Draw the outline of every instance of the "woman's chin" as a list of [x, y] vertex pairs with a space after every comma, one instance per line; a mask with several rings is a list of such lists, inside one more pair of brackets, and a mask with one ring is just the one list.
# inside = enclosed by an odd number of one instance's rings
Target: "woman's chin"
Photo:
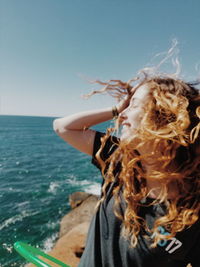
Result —
[[127, 127], [123, 129], [122, 128], [120, 140], [130, 142], [133, 138], [135, 134], [135, 132], [132, 128], [131, 130]]
[[126, 140], [130, 139], [130, 135], [126, 132], [125, 131], [123, 132], [122, 130], [120, 138], [121, 141], [128, 141]]
[[126, 133], [125, 133], [121, 135], [120, 140], [125, 143], [129, 143], [133, 142], [133, 135]]

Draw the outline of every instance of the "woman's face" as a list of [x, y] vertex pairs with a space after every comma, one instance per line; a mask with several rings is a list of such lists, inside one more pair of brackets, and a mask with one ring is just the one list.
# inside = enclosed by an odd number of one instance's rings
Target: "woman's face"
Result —
[[130, 100], [129, 106], [119, 114], [120, 122], [120, 123], [122, 127], [121, 134], [121, 140], [131, 140], [131, 138], [138, 127], [143, 116], [146, 104], [148, 103], [149, 97], [149, 84], [144, 84], [137, 88], [137, 89], [133, 95]]

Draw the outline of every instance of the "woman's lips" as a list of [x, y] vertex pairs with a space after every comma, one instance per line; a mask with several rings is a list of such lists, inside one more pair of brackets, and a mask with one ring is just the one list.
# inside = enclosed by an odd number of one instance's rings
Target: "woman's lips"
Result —
[[122, 123], [123, 128], [125, 126], [131, 127], [130, 126], [132, 125], [129, 123]]

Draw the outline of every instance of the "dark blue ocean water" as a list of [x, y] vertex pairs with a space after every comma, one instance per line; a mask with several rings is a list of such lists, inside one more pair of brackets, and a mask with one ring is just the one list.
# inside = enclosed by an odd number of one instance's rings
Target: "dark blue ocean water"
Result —
[[[60, 219], [69, 211], [68, 195], [76, 191], [84, 191], [94, 193], [99, 193], [100, 188], [101, 178], [99, 171], [91, 164], [91, 158], [75, 150], [68, 145], [55, 134], [52, 128], [52, 123], [54, 118], [44, 117], [8, 116], [0, 116], [0, 218], [0, 267], [22, 266], [26, 263], [21, 256], [18, 255], [13, 248], [14, 241], [25, 241], [32, 245], [40, 248], [46, 251], [50, 250], [58, 237]], [[106, 126], [102, 123], [97, 130], [104, 130]]]

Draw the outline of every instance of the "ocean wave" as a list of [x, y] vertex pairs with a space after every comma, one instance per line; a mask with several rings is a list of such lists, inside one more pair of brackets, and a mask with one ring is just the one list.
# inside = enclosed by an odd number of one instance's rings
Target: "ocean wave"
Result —
[[36, 215], [37, 213], [38, 215], [38, 212], [34, 212], [22, 211], [21, 214], [16, 215], [4, 221], [0, 226], [0, 232], [3, 229], [8, 227], [9, 225], [14, 224], [17, 222], [22, 221], [24, 218]]
[[47, 192], [51, 193], [56, 194], [57, 190], [61, 185], [59, 182], [51, 182], [47, 191]]
[[65, 186], [66, 182], [67, 181], [52, 181], [54, 182], [50, 182], [49, 187], [47, 190], [48, 193], [51, 193], [55, 195], [58, 191], [59, 189], [63, 187], [64, 184]]
[[18, 202], [17, 207], [22, 207], [26, 206], [30, 204], [30, 201], [25, 201], [23, 202], [19, 203]]
[[101, 184], [94, 182], [94, 183], [89, 185], [88, 187], [84, 189], [85, 192], [97, 195], [100, 195], [101, 191]]
[[[27, 263], [22, 264], [18, 265], [20, 264], [17, 262], [12, 262], [14, 263], [10, 263], [9, 267], [27, 267]], [[1, 265], [0, 263], [0, 267], [6, 267], [9, 265], [5, 264]]]
[[5, 243], [3, 243], [2, 246], [2, 248], [9, 252], [10, 253], [14, 252], [13, 251], [13, 246], [9, 244]]
[[59, 222], [48, 222], [46, 225], [48, 229], [54, 230], [59, 224]]
[[[20, 266], [19, 265], [19, 263], [17, 262], [13, 262], [15, 263], [12, 263], [8, 266], [10, 267], [25, 267], [27, 266], [27, 264], [23, 265], [25, 264], [20, 264]], [[0, 267], [7, 267], [8, 265], [6, 264], [8, 263], [1, 265], [0, 263]]]
[[99, 195], [100, 195], [101, 188], [101, 184], [100, 183], [88, 180], [77, 180], [75, 176], [70, 177], [72, 178], [68, 178], [67, 182], [72, 186], [80, 187], [80, 189], [88, 193]]
[[50, 251], [54, 247], [56, 239], [58, 238], [58, 233], [54, 233], [51, 237], [46, 238], [43, 242], [42, 247], [44, 248], [44, 252], [46, 252], [46, 253]]

